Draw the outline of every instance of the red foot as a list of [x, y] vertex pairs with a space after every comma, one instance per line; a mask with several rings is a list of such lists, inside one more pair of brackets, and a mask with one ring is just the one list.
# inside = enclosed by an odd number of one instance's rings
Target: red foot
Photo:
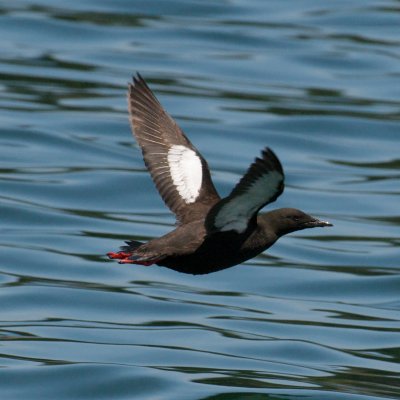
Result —
[[131, 256], [132, 253], [123, 252], [113, 253], [115, 252], [110, 252], [106, 255], [111, 259], [124, 259], [130, 256]]
[[125, 252], [122, 251], [118, 252], [111, 252], [107, 253], [107, 256], [111, 259], [118, 259], [120, 264], [137, 264], [147, 266], [149, 266], [155, 263], [157, 261], [138, 261], [130, 259], [129, 257], [131, 257], [133, 253], [131, 252]]

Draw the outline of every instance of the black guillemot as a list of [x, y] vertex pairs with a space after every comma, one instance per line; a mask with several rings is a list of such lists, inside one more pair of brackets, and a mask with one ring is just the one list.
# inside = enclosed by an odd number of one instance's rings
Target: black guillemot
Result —
[[128, 97], [130, 120], [133, 133], [142, 151], [145, 164], [164, 202], [176, 216], [178, 225], [174, 230], [163, 236], [144, 243], [133, 240], [126, 242], [119, 252], [111, 252], [107, 254], [109, 258], [118, 260], [123, 264], [159, 265], [181, 272], [192, 274], [204, 274], [228, 268], [254, 257], [274, 244], [282, 235], [308, 228], [333, 226], [331, 223], [319, 220], [297, 209], [283, 208], [259, 214], [260, 209], [277, 199], [284, 189], [284, 173], [280, 162], [272, 150], [266, 147], [227, 197], [221, 199], [212, 182], [207, 162], [189, 140], [177, 124], [161, 105], [142, 77], [138, 73], [129, 86]]

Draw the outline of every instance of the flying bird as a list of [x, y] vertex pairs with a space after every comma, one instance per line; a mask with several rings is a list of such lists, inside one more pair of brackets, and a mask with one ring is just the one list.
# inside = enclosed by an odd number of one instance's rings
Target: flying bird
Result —
[[291, 208], [282, 208], [263, 213], [258, 213], [262, 208], [277, 199], [284, 190], [284, 174], [280, 161], [270, 148], [265, 147], [227, 197], [221, 199], [211, 179], [209, 168], [206, 161], [173, 119], [164, 109], [141, 76], [137, 74], [129, 85], [128, 98], [130, 121], [133, 134], [142, 151], [144, 161], [159, 192], [165, 203], [176, 216], [177, 224], [175, 229], [163, 236], [144, 243], [131, 239], [117, 252], [108, 252], [108, 258], [117, 260], [122, 264], [138, 264], [148, 266], [154, 264], [189, 274], [206, 274], [234, 266], [256, 256], [270, 247], [282, 236], [292, 232], [309, 228], [333, 226], [328, 222], [319, 220], [299, 210]]

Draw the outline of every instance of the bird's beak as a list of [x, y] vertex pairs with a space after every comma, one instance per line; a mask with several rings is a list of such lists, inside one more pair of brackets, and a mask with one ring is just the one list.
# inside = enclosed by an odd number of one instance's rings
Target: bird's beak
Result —
[[327, 221], [323, 221], [316, 219], [313, 220], [309, 222], [309, 224], [310, 227], [328, 227], [333, 226], [333, 224]]

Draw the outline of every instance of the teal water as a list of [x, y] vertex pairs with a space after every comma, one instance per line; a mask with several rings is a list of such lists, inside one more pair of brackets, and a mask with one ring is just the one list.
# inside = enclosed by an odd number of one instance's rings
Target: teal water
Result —
[[[0, 260], [0, 396], [2, 400], [39, 399], [207, 399], [220, 400], [257, 399], [368, 400], [400, 398], [400, 210], [400, 131], [400, 9], [398, 1], [244, 1], [110, 1], [20, 0], [0, 3]], [[175, 222], [154, 188], [128, 127], [126, 97], [127, 82], [136, 71], [141, 72], [164, 104], [209, 162], [220, 194], [227, 194], [259, 151], [268, 144], [279, 155], [287, 175], [286, 191], [272, 207], [294, 206], [334, 223], [334, 228], [299, 232], [283, 238], [270, 251], [244, 264], [214, 274], [193, 277], [158, 267], [122, 266], [107, 260], [104, 253], [117, 248], [125, 238], [150, 239], [169, 231]]]

